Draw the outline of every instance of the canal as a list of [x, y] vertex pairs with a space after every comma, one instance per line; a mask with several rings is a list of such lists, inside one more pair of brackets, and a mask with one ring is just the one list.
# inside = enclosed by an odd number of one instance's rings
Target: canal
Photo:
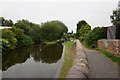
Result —
[[25, 47], [25, 46], [9, 52], [9, 53], [3, 55], [2, 58], [2, 77], [5, 78], [54, 78], [55, 75], [59, 66], [60, 66], [62, 58], [63, 46], [60, 44], [54, 44], [44, 45], [38, 44], [36, 45], [30, 46]]

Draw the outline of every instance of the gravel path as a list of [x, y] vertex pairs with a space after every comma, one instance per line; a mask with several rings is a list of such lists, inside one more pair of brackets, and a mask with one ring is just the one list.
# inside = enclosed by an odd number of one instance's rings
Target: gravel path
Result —
[[[98, 52], [94, 50], [85, 49], [88, 60], [90, 72], [90, 78], [120, 78], [120, 74], [119, 73], [120, 71], [119, 72], [118, 69], [118, 65], [110, 60], [110, 59], [106, 57]], [[119, 65], [119, 70], [120, 70], [120, 66]]]

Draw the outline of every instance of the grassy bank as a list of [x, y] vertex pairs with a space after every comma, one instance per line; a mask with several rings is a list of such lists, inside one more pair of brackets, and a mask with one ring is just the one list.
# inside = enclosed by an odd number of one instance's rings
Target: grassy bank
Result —
[[117, 57], [110, 53], [99, 49], [100, 53], [111, 59], [114, 63], [115, 62], [120, 65], [120, 58]]
[[61, 72], [60, 70], [59, 78], [65, 78], [65, 77], [67, 73], [71, 67], [73, 62], [71, 51], [71, 50], [73, 43], [72, 41], [69, 41], [64, 43], [65, 45], [65, 50], [64, 57], [64, 61], [62, 65]]

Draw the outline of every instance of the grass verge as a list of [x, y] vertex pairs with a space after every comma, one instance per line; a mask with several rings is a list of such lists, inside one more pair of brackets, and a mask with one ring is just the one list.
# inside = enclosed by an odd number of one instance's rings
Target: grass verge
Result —
[[59, 78], [65, 78], [65, 77], [67, 73], [71, 67], [73, 62], [71, 51], [71, 50], [73, 43], [72, 41], [68, 41], [64, 43], [65, 45], [65, 50], [64, 57], [64, 61], [62, 65], [61, 72], [60, 70]]
[[120, 58], [119, 58], [115, 56], [109, 52], [108, 52], [98, 49], [100, 52], [102, 54], [109, 58], [114, 62], [116, 62], [119, 66], [120, 64]]
[[115, 56], [109, 52], [104, 51], [97, 48], [90, 48], [84, 41], [82, 42], [81, 42], [84, 47], [90, 49], [97, 50], [102, 54], [109, 58], [114, 62], [116, 62], [119, 66], [120, 64], [120, 58], [119, 58]]

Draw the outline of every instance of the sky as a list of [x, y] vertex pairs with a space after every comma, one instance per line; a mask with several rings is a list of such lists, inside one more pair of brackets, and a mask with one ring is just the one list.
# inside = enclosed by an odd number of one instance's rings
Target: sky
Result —
[[91, 25], [92, 28], [99, 26], [108, 26], [112, 25], [110, 21], [110, 16], [112, 13], [112, 11], [116, 9], [118, 5], [118, 1], [120, 0], [0, 0], [0, 16], [2, 16], [7, 19], [12, 19], [15, 23], [17, 20], [26, 19], [30, 21], [35, 23], [40, 24], [43, 22], [54, 20], [59, 20], [66, 24], [69, 30], [69, 32], [73, 30], [75, 33], [76, 31], [76, 23], [77, 25], [78, 21], [83, 20], [87, 21], [87, 23]]

